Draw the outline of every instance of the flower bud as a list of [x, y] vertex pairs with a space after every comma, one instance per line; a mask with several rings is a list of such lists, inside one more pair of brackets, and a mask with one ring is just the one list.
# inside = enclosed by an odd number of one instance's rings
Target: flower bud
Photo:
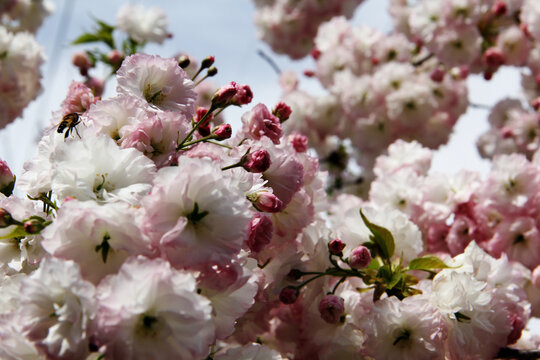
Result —
[[201, 69], [210, 68], [208, 67], [212, 66], [215, 60], [216, 59], [212, 56], [208, 56], [202, 60], [201, 65]]
[[188, 56], [184, 55], [183, 55], [178, 58], [178, 65], [183, 69], [185, 69], [190, 65], [191, 61]]
[[333, 324], [339, 323], [341, 319], [345, 312], [344, 299], [338, 296], [334, 295], [328, 295], [322, 299], [319, 304], [319, 311], [322, 319], [328, 323]]
[[81, 75], [85, 76], [88, 74], [88, 70], [93, 66], [92, 62], [90, 58], [86, 52], [78, 52], [73, 55], [72, 60], [73, 65], [80, 69], [79, 70], [79, 71]]
[[104, 81], [100, 79], [95, 77], [92, 77], [85, 80], [84, 85], [85, 85], [93, 91], [95, 97], [100, 97], [103, 93], [105, 85]]
[[43, 222], [37, 219], [30, 219], [26, 221], [25, 221], [23, 227], [24, 225], [24, 230], [29, 234], [36, 234], [40, 232], [44, 227], [43, 226]]
[[211, 100], [212, 105], [217, 108], [225, 107], [232, 104], [233, 99], [238, 91], [238, 85], [234, 82], [232, 82], [222, 87], [216, 91]]
[[308, 140], [306, 136], [299, 134], [293, 134], [289, 135], [289, 140], [292, 145], [296, 151], [296, 152], [301, 153], [306, 152], [308, 149]]
[[309, 77], [310, 78], [315, 76], [315, 72], [312, 70], [304, 70], [303, 74], [307, 77]]
[[495, 69], [499, 67], [505, 63], [505, 60], [504, 55], [500, 49], [495, 47], [491, 47], [484, 52], [483, 56], [483, 60], [486, 65], [490, 67]]
[[367, 267], [371, 262], [372, 259], [371, 254], [368, 248], [364, 246], [360, 245], [354, 249], [349, 257], [349, 264], [351, 268], [358, 269]]
[[311, 52], [310, 53], [314, 60], [318, 60], [321, 54], [321, 51], [315, 47], [311, 50]]
[[501, 17], [499, 16], [504, 16], [507, 12], [508, 8], [506, 2], [502, 0], [497, 0], [493, 5], [491, 9], [492, 13], [496, 16]]
[[279, 118], [280, 122], [282, 123], [289, 119], [290, 116], [292, 112], [291, 108], [286, 104], [283, 102], [279, 102], [274, 108], [272, 112], [272, 114]]
[[292, 286], [288, 286], [284, 288], [280, 291], [279, 297], [280, 301], [285, 304], [291, 304], [295, 303], [299, 295], [299, 292], [297, 288]]
[[443, 69], [437, 67], [431, 72], [430, 77], [432, 81], [439, 83], [443, 81], [445, 74], [445, 73]]
[[13, 224], [13, 219], [10, 213], [6, 209], [2, 208], [0, 208], [0, 228], [4, 228]]
[[531, 101], [531, 106], [532, 106], [534, 110], [538, 111], [540, 108], [540, 97], [538, 97], [536, 98]]
[[246, 155], [242, 162], [242, 167], [249, 172], [256, 173], [261, 173], [265, 171], [270, 167], [271, 163], [270, 155], [267, 150], [257, 150], [256, 152], [250, 153]]
[[[210, 130], [210, 122], [213, 118], [213, 114], [209, 114], [206, 118], [203, 123], [199, 125], [197, 130], [200, 135], [204, 137], [210, 135], [211, 131]], [[209, 110], [203, 107], [198, 107], [195, 114], [194, 121], [195, 123], [199, 123], [204, 117], [208, 112]]]
[[123, 53], [115, 49], [113, 50], [112, 50], [107, 54], [107, 58], [108, 62], [116, 67], [120, 67], [125, 57]]
[[283, 203], [277, 196], [272, 193], [264, 191], [260, 191], [253, 196], [254, 198], [252, 201], [254, 206], [260, 211], [264, 212], [275, 213], [280, 212], [283, 208]]
[[218, 69], [214, 66], [213, 66], [209, 68], [206, 75], [208, 76], [206, 77], [211, 77], [215, 76], [218, 72]]
[[237, 87], [237, 92], [233, 98], [232, 101], [233, 104], [239, 106], [248, 104], [252, 101], [253, 95], [252, 91], [248, 85], [242, 85]]
[[267, 216], [257, 213], [252, 217], [249, 227], [249, 233], [247, 243], [248, 246], [251, 251], [256, 253], [262, 251], [270, 242], [273, 235], [273, 224], [271, 220]]
[[12, 194], [15, 183], [15, 176], [14, 176], [6, 162], [0, 160], [0, 192], [6, 196], [10, 196]]
[[224, 140], [230, 138], [232, 135], [232, 130], [230, 124], [221, 124], [214, 129], [213, 134], [215, 139], [218, 140]]
[[335, 240], [331, 240], [328, 244], [328, 247], [330, 254], [338, 256], [342, 256], [343, 255], [342, 252], [345, 247], [345, 244], [339, 239], [333, 239]]

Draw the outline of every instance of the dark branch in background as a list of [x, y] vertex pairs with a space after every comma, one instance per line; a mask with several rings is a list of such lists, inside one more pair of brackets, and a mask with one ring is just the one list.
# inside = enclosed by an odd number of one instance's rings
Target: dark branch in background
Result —
[[495, 358], [496, 359], [506, 359], [529, 360], [536, 359], [540, 358], [540, 350], [520, 350], [508, 348], [501, 348]]
[[281, 70], [280, 69], [273, 59], [264, 52], [263, 50], [259, 49], [258, 51], [257, 49], [257, 54], [263, 58], [273, 69], [279, 76], [281, 74]]
[[420, 66], [424, 63], [430, 59], [434, 56], [431, 52], [430, 54], [428, 54], [422, 58], [414, 62], [412, 62], [412, 65], [416, 67]]

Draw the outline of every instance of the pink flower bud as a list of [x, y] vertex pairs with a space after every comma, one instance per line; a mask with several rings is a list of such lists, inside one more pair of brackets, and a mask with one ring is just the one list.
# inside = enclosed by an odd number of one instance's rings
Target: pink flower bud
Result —
[[296, 151], [296, 152], [301, 153], [306, 152], [308, 149], [308, 140], [306, 136], [299, 134], [293, 134], [289, 135], [289, 140], [292, 145]]
[[104, 81], [95, 77], [92, 77], [85, 80], [84, 84], [93, 91], [94, 96], [99, 97], [103, 94], [105, 83]]
[[7, 196], [11, 195], [15, 182], [15, 176], [14, 176], [6, 162], [0, 160], [0, 193], [2, 193]]
[[248, 104], [252, 101], [253, 95], [252, 91], [248, 85], [242, 85], [237, 87], [237, 92], [232, 100], [232, 104], [239, 106]]
[[73, 55], [72, 60], [73, 65], [79, 68], [81, 75], [86, 76], [88, 73], [88, 69], [90, 69], [93, 65], [91, 60], [86, 52], [78, 52]]
[[35, 234], [40, 232], [43, 228], [42, 222], [36, 219], [31, 219], [24, 222], [24, 230], [29, 234]]
[[230, 124], [221, 124], [215, 128], [213, 133], [216, 140], [224, 140], [230, 138], [232, 135], [232, 130]]
[[247, 243], [248, 246], [251, 251], [256, 253], [262, 251], [270, 242], [272, 238], [273, 232], [273, 224], [271, 220], [267, 216], [257, 213], [251, 220], [249, 227], [249, 233]]
[[256, 193], [256, 197], [253, 202], [254, 206], [260, 211], [273, 213], [280, 212], [283, 207], [283, 202], [275, 195], [271, 193], [264, 191]]
[[264, 150], [259, 150], [248, 154], [245, 158], [242, 164], [242, 167], [249, 172], [256, 173], [261, 173], [265, 171], [269, 168], [271, 164], [271, 160], [268, 151]]
[[531, 106], [532, 106], [534, 110], [538, 111], [540, 108], [540, 98], [536, 98], [531, 101]]
[[345, 244], [339, 239], [333, 239], [328, 243], [328, 247], [330, 254], [338, 256], [342, 256], [342, 252], [345, 247]]
[[371, 262], [372, 258], [369, 249], [366, 247], [361, 245], [354, 249], [349, 257], [349, 264], [351, 268], [358, 269], [367, 267]]
[[328, 323], [332, 324], [336, 324], [340, 322], [343, 315], [345, 311], [344, 300], [343, 298], [333, 295], [328, 295], [322, 299], [319, 304], [319, 311], [322, 319]]
[[438, 83], [442, 82], [444, 78], [445, 74], [444, 70], [440, 68], [435, 68], [430, 75], [431, 80]]
[[299, 292], [297, 288], [292, 286], [288, 286], [288, 287], [283, 288], [280, 293], [279, 296], [280, 301], [285, 304], [291, 304], [295, 303], [298, 297], [299, 293]]
[[321, 51], [315, 47], [311, 50], [311, 53], [310, 53], [314, 60], [318, 60], [321, 54]]
[[484, 52], [483, 57], [483, 62], [488, 66], [495, 69], [499, 67], [504, 64], [505, 60], [503, 52], [498, 48], [494, 47], [491, 47]]
[[491, 9], [492, 13], [496, 16], [504, 16], [507, 12], [508, 8], [506, 2], [503, 0], [497, 0], [493, 5]]
[[119, 67], [122, 63], [125, 57], [123, 53], [118, 50], [114, 49], [115, 50], [111, 50], [107, 55], [107, 58], [108, 62], [115, 66]]
[[279, 102], [274, 108], [272, 112], [272, 114], [279, 118], [280, 122], [282, 123], [289, 119], [290, 116], [292, 112], [291, 108], [286, 104], [283, 102]]
[[[204, 121], [204, 123], [200, 124], [197, 130], [200, 135], [202, 136], [206, 136], [210, 135], [210, 122], [213, 118], [213, 114], [210, 114]], [[194, 121], [195, 123], [199, 123], [208, 112], [208, 109], [207, 109], [203, 107], [198, 107], [195, 114]]]
[[222, 87], [216, 91], [211, 100], [212, 105], [218, 108], [225, 107], [232, 104], [233, 99], [238, 91], [238, 85], [234, 82], [229, 83], [229, 84]]

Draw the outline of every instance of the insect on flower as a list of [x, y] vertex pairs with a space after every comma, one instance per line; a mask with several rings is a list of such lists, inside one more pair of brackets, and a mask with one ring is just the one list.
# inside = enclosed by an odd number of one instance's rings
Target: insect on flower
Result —
[[81, 122], [79, 114], [74, 112], [75, 113], [70, 113], [65, 115], [62, 119], [62, 121], [58, 124], [57, 131], [59, 133], [63, 133], [67, 127], [67, 131], [65, 132], [64, 139], [68, 139], [67, 138], [72, 131], [75, 130], [80, 139], [80, 134], [79, 134], [77, 129], [76, 128], [77, 125]]

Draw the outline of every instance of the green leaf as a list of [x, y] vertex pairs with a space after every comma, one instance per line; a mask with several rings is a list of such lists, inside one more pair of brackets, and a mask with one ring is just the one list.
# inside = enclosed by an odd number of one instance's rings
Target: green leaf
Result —
[[97, 42], [102, 41], [102, 40], [98, 35], [90, 33], [84, 33], [72, 42], [73, 45], [88, 43]]
[[367, 269], [378, 270], [380, 267], [381, 266], [379, 262], [376, 258], [373, 258], [371, 262], [368, 266]]
[[24, 229], [22, 226], [17, 226], [7, 235], [0, 237], [0, 240], [7, 239], [15, 238], [20, 237], [24, 237], [28, 235], [29, 235]]
[[442, 260], [435, 256], [428, 255], [423, 257], [414, 259], [410, 261], [409, 266], [408, 266], [410, 270], [423, 270], [440, 269], [449, 268], [449, 266], [445, 264]]
[[382, 253], [381, 255], [386, 259], [390, 259], [394, 253], [395, 249], [395, 244], [394, 239], [390, 231], [385, 228], [370, 222], [363, 213], [360, 208], [360, 214], [365, 224], [373, 235], [372, 240], [378, 247]]
[[392, 279], [392, 273], [390, 268], [389, 265], [384, 265], [379, 268], [377, 275], [377, 277], [383, 280], [384, 280], [385, 283], [389, 283]]
[[403, 280], [404, 274], [402, 273], [394, 273], [391, 280], [387, 283], [387, 289], [391, 289], [395, 287], [398, 283]]

